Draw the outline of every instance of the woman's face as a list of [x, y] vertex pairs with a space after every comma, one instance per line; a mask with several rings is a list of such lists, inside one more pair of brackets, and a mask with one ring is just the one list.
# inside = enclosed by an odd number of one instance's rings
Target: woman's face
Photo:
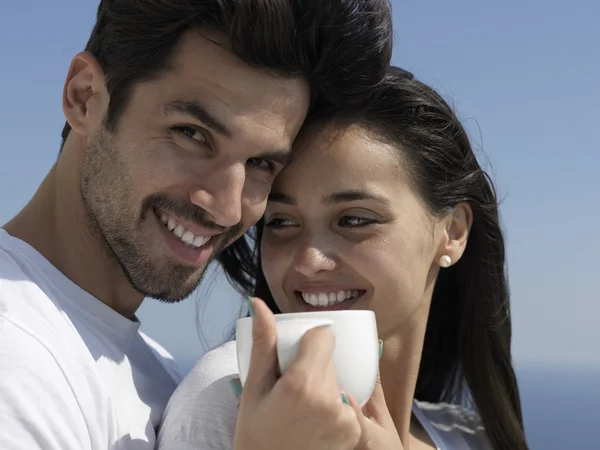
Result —
[[293, 161], [275, 180], [265, 213], [265, 228], [262, 241], [262, 263], [268, 285], [281, 312], [293, 312], [331, 309], [372, 309], [376, 314], [381, 337], [416, 316], [426, 318], [440, 257], [447, 248], [452, 220], [432, 218], [412, 185], [401, 153], [395, 148], [372, 139], [364, 129], [355, 125], [343, 129], [331, 125], [311, 128], [298, 140]]

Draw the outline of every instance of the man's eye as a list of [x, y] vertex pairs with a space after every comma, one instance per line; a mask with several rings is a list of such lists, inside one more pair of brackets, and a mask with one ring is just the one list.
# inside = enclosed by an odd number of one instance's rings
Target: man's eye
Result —
[[270, 161], [260, 158], [250, 158], [247, 163], [255, 167], [260, 170], [262, 170], [269, 173], [273, 173], [275, 170], [275, 165]]
[[199, 130], [195, 128], [187, 126], [180, 126], [175, 129], [186, 137], [193, 140], [203, 144], [207, 142], [205, 135]]

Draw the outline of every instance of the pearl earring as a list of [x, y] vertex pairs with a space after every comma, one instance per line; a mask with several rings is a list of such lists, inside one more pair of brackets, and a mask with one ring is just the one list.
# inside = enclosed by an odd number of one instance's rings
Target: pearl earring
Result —
[[443, 255], [442, 257], [441, 255], [439, 262], [440, 266], [445, 267], [443, 268], [451, 267], [449, 266], [453, 263], [452, 262], [451, 258], [447, 255]]

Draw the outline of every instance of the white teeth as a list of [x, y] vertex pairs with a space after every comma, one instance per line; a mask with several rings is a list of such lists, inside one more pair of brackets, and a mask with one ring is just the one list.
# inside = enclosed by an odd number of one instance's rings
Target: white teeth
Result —
[[173, 232], [177, 237], [181, 238], [183, 235], [185, 231], [185, 228], [181, 225], [177, 225], [173, 231]]
[[328, 304], [328, 295], [325, 293], [320, 293], [319, 295], [318, 293], [318, 298], [319, 306], [327, 306]]
[[181, 240], [187, 244], [192, 244], [193, 240], [194, 242], [195, 237], [193, 233], [189, 231], [185, 231], [181, 237]]
[[162, 214], [161, 220], [173, 234], [179, 238], [189, 247], [194, 248], [200, 248], [210, 240], [210, 236], [195, 236], [191, 231], [184, 229], [186, 228], [179, 224], [172, 218], [169, 218]]
[[323, 293], [306, 293], [302, 292], [301, 294], [304, 301], [312, 306], [319, 307], [326, 307], [334, 305], [356, 297], [358, 296], [358, 290], [354, 290], [350, 291], [342, 291]]
[[200, 247], [206, 243], [210, 238], [209, 237], [197, 236], [196, 238], [195, 236], [193, 243], [192, 241], [192, 245], [196, 247]]

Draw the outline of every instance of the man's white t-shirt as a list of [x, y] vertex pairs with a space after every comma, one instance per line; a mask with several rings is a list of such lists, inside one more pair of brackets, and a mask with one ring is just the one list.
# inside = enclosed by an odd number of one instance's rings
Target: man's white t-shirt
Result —
[[140, 322], [127, 319], [73, 283], [31, 246], [0, 229], [0, 448], [4, 450], [61, 450], [154, 449], [157, 428], [168, 400], [180, 381], [180, 375], [172, 358], [163, 348], [139, 331]]
[[[231, 379], [238, 377], [237, 354], [235, 341], [231, 341], [205, 354], [186, 377], [174, 393], [166, 409], [159, 433], [157, 450], [232, 450], [233, 444], [237, 415], [236, 400], [229, 384]], [[457, 405], [442, 403], [434, 404], [415, 401], [413, 405], [413, 413], [426, 431], [438, 450], [493, 450], [477, 413]]]

